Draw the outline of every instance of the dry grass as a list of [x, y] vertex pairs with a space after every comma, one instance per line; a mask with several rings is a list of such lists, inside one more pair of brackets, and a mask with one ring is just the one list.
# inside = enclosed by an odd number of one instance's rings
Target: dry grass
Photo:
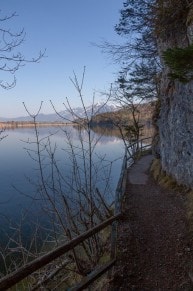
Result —
[[183, 185], [179, 185], [175, 180], [175, 179], [170, 176], [164, 171], [163, 171], [161, 167], [161, 163], [159, 159], [154, 159], [151, 168], [150, 172], [151, 170], [152, 175], [159, 185], [163, 186], [164, 188], [171, 189], [179, 193], [181, 193], [185, 194], [185, 202], [187, 221], [188, 221], [189, 233], [192, 237], [193, 235], [193, 189], [191, 189]]
[[185, 187], [183, 186], [178, 184], [176, 180], [171, 176], [169, 175], [162, 169], [160, 159], [154, 159], [154, 161], [152, 163], [150, 171], [154, 178], [158, 183], [160, 185], [165, 188], [174, 190], [178, 191], [183, 189]]

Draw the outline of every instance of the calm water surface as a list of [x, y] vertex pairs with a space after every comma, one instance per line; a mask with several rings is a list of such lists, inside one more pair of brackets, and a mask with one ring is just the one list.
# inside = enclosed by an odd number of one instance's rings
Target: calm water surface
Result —
[[[45, 223], [46, 223], [46, 218], [41, 211], [41, 202], [34, 199], [37, 193], [37, 182], [39, 178], [38, 164], [35, 160], [37, 157], [36, 153], [37, 149], [35, 142], [34, 128], [23, 129], [8, 130], [7, 132], [8, 136], [0, 142], [0, 216], [1, 230], [0, 228], [1, 241], [5, 240], [4, 233], [6, 233], [12, 224], [16, 224], [25, 216], [25, 220], [29, 217], [35, 220], [37, 217]], [[112, 161], [112, 166], [110, 182], [111, 191], [113, 196], [114, 194], [120, 172], [124, 150], [123, 142], [117, 137], [103, 135], [101, 138], [98, 134], [92, 134], [93, 144], [97, 140], [96, 148], [93, 153], [93, 158], [97, 164], [101, 166], [101, 158], [103, 159], [105, 165]], [[65, 127], [62, 131], [55, 128], [39, 128], [38, 130], [41, 143], [49, 145], [46, 138], [49, 134], [55, 134], [50, 137], [50, 143], [53, 149], [56, 148], [56, 156], [57, 162], [64, 175], [68, 176], [71, 168], [71, 159], [69, 155], [69, 141], [66, 140], [66, 134], [69, 138], [78, 152], [80, 152], [79, 145], [80, 147], [78, 131], [71, 127]], [[102, 192], [104, 188], [101, 181], [97, 185]], [[46, 158], [45, 152], [41, 152], [45, 157], [44, 163], [46, 172], [46, 162], [49, 168]], [[87, 136], [85, 132], [84, 141], [87, 145]], [[26, 232], [31, 232], [27, 227]], [[28, 212], [28, 217], [24, 214]]]

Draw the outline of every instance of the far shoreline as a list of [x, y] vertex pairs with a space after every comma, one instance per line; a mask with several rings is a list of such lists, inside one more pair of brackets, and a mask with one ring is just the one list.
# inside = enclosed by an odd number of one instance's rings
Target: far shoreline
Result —
[[6, 129], [23, 128], [27, 128], [32, 127], [32, 129], [35, 125], [39, 127], [47, 127], [64, 126], [74, 126], [78, 124], [74, 122], [35, 122], [35, 123], [32, 121], [9, 121], [3, 122], [5, 121], [0, 121], [0, 129]]

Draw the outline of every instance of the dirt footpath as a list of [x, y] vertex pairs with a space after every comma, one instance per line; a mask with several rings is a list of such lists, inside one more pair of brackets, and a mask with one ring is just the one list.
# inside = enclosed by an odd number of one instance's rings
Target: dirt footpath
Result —
[[119, 225], [118, 250], [118, 261], [115, 270], [114, 278], [108, 290], [153, 290], [184, 290], [186, 291], [193, 290], [193, 286], [190, 277], [192, 273], [193, 263], [193, 243], [188, 232], [185, 207], [185, 194], [175, 192], [161, 188], [151, 177], [148, 170], [152, 160], [152, 156], [145, 156], [130, 168], [128, 175], [128, 182], [124, 205], [124, 215]]

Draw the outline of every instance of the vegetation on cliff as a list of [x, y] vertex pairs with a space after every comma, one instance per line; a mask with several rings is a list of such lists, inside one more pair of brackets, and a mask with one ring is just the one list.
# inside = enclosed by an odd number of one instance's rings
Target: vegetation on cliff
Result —
[[193, 45], [189, 45], [188, 47], [182, 48], [178, 47], [174, 48], [169, 48], [165, 51], [163, 53], [163, 58], [166, 65], [171, 69], [171, 73], [167, 74], [171, 80], [176, 80], [176, 79], [183, 83], [187, 83], [193, 79]]
[[192, 164], [193, 155], [192, 142], [193, 129], [192, 125], [192, 81], [193, 77], [192, 62], [193, 48], [192, 50], [193, 36], [192, 31], [193, 27], [192, 22], [192, 17], [193, 5], [192, 1], [177, 0], [171, 1], [153, 0], [138, 0], [136, 1], [128, 0], [124, 2], [119, 23], [115, 28], [118, 34], [122, 35], [126, 40], [125, 44], [119, 46], [107, 45], [108, 52], [113, 54], [116, 60], [120, 62], [122, 67], [118, 79], [118, 86], [123, 92], [121, 99], [122, 103], [129, 104], [135, 104], [136, 100], [153, 99], [158, 99], [154, 121], [156, 125], [156, 132], [154, 142], [154, 150], [156, 157], [160, 158], [163, 169], [165, 171], [179, 182], [193, 187], [191, 174], [193, 169]]
[[[183, 97], [183, 88], [180, 83], [192, 81], [192, 45], [188, 45], [187, 39], [183, 41], [186, 23], [185, 18], [188, 13], [190, 5], [189, 1], [178, 0], [174, 1], [150, 0], [127, 0], [121, 12], [120, 22], [116, 27], [117, 33], [127, 38], [126, 45], [120, 46], [107, 45], [107, 49], [121, 62], [121, 69], [111, 96], [125, 107], [117, 112], [105, 113], [91, 117], [86, 114], [86, 120], [78, 120], [80, 126], [78, 130], [80, 145], [73, 144], [70, 135], [64, 132], [69, 148], [69, 161], [72, 161], [72, 170], [69, 174], [70, 180], [66, 180], [59, 168], [55, 154], [56, 148], [51, 146], [50, 137], [42, 140], [39, 136], [34, 115], [35, 133], [35, 142], [28, 142], [29, 147], [28, 151], [34, 160], [38, 162], [40, 180], [37, 186], [38, 193], [46, 202], [45, 210], [50, 218], [53, 228], [51, 240], [56, 245], [60, 244], [62, 240], [70, 240], [83, 231], [93, 227], [99, 222], [111, 216], [111, 208], [106, 203], [105, 198], [98, 189], [98, 179], [103, 175], [106, 182], [105, 191], [109, 190], [109, 178], [105, 170], [102, 166], [103, 158], [99, 159], [97, 166], [93, 161], [94, 151], [98, 141], [93, 138], [91, 129], [97, 126], [111, 127], [116, 126], [127, 131], [130, 139], [139, 138], [141, 131], [145, 124], [151, 124], [152, 111], [153, 107], [148, 102], [159, 98], [155, 120], [159, 119], [158, 132], [162, 131], [161, 142], [157, 139], [157, 150], [161, 157], [161, 163], [157, 160], [160, 170], [157, 175], [160, 176], [165, 159], [164, 180], [166, 174], [172, 170], [174, 175], [177, 168], [183, 173], [192, 173], [189, 167], [183, 165], [186, 157], [190, 160], [188, 165], [192, 164], [192, 154], [191, 150], [192, 136], [191, 118], [187, 120], [186, 112], [183, 112], [183, 123], [180, 119], [182, 115], [177, 115], [175, 111], [178, 106], [182, 110], [177, 101], [180, 89]], [[73, 251], [69, 258], [75, 269], [71, 270], [81, 276], [87, 275], [101, 262], [107, 248], [107, 241], [99, 240], [99, 236], [93, 236], [90, 240], [85, 242], [82, 246], [84, 257], [79, 249]], [[84, 103], [82, 97], [82, 86], [84, 79], [84, 73], [80, 83], [75, 76], [73, 83], [80, 96], [84, 108]], [[184, 133], [187, 133], [187, 129], [174, 127], [172, 123], [178, 124], [188, 123], [189, 139], [186, 140]], [[17, 246], [27, 262], [30, 253], [25, 254], [21, 243]], [[78, 208], [75, 215], [71, 203], [74, 199]], [[47, 175], [45, 169], [49, 164], [51, 172]], [[66, 196], [66, 191], [69, 187], [71, 197]], [[178, 168], [179, 157], [184, 159]], [[36, 143], [36, 150], [29, 148]], [[175, 147], [177, 143], [181, 145], [176, 151]], [[175, 98], [175, 108], [172, 108], [172, 103]], [[172, 78], [172, 83], [168, 80], [168, 76]], [[83, 134], [87, 133], [87, 141]], [[172, 162], [172, 155], [176, 157]], [[167, 124], [169, 131], [165, 130]], [[189, 99], [193, 99], [190, 93]], [[85, 131], [81, 131], [82, 125]], [[184, 134], [178, 135], [178, 131]], [[161, 143], [162, 149], [158, 149]], [[78, 164], [81, 159], [82, 165]]]

